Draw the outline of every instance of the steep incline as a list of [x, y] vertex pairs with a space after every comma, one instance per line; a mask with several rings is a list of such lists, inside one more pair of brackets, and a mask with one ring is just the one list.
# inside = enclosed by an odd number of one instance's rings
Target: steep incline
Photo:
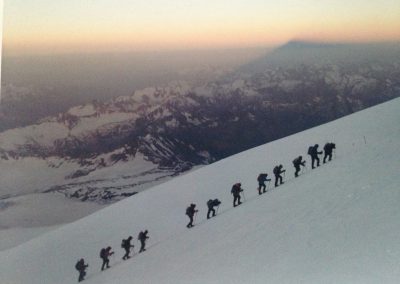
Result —
[[[400, 231], [399, 151], [400, 141], [400, 98], [307, 131], [246, 151], [160, 185], [97, 212], [85, 218], [44, 235], [13, 249], [0, 254], [0, 278], [2, 283], [75, 283], [78, 277], [73, 264], [83, 256], [90, 264], [86, 283], [317, 283], [398, 283], [400, 279], [400, 243], [397, 238]], [[294, 180], [291, 162], [296, 155], [306, 152], [307, 146], [316, 143], [322, 144], [333, 140], [338, 147], [335, 159], [315, 170], [309, 171]], [[121, 239], [131, 234], [135, 237], [144, 228], [148, 229], [151, 237], [148, 251], [122, 263]], [[271, 172], [276, 163], [282, 163], [287, 170], [285, 184], [260, 197], [256, 191], [258, 172]], [[110, 244], [116, 251], [116, 257], [111, 260], [112, 269], [100, 273], [99, 249]], [[246, 202], [233, 210], [230, 186], [240, 180], [246, 191]], [[192, 202], [197, 203], [200, 210], [196, 226], [189, 230], [184, 227], [188, 220], [184, 214], [186, 206]], [[223, 203], [216, 218], [205, 222], [206, 202], [209, 198], [220, 198]]]

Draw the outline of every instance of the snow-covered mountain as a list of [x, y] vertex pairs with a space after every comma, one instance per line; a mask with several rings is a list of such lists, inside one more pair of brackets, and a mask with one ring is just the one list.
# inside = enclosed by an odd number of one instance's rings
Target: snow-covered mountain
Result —
[[[145, 182], [148, 186], [156, 173], [156, 179], [176, 175], [193, 167], [210, 163], [242, 151], [354, 112], [400, 95], [400, 61], [389, 62], [371, 59], [367, 62], [329, 62], [282, 66], [266, 63], [234, 72], [221, 79], [198, 86], [191, 86], [185, 82], [173, 82], [164, 87], [151, 87], [136, 91], [130, 96], [119, 97], [106, 103], [95, 101], [89, 104], [74, 107], [55, 117], [49, 117], [29, 126], [0, 132], [0, 164], [12, 171], [20, 171], [23, 176], [32, 175], [21, 170], [28, 159], [49, 174], [39, 178], [24, 193], [56, 191], [81, 200], [114, 201], [142, 190], [134, 185], [144, 185], [143, 180], [139, 181], [135, 177], [151, 176]], [[10, 181], [2, 179], [3, 187], [0, 196], [16, 195], [27, 184], [23, 179], [21, 183], [13, 177]], [[128, 169], [137, 164], [135, 170], [115, 178], [113, 166], [121, 166]], [[124, 188], [113, 189], [113, 180], [128, 179]], [[293, 50], [292, 44], [273, 54], [278, 57], [288, 49]], [[300, 51], [316, 48], [312, 45], [306, 48], [301, 45]], [[146, 166], [141, 171], [136, 171], [144, 162]]]
[[[197, 149], [179, 139], [179, 135], [161, 134], [163, 126], [174, 128], [175, 119], [170, 112], [176, 112], [175, 106], [182, 103], [186, 108], [195, 102], [182, 98], [180, 91], [179, 96], [173, 93], [181, 87], [172, 87], [159, 90], [155, 88], [136, 92], [133, 96], [119, 98], [106, 104], [96, 103], [71, 108], [67, 113], [45, 119], [32, 126], [10, 130], [0, 133], [0, 163], [3, 170], [1, 197], [3, 198], [35, 192], [59, 192], [69, 197], [100, 202], [115, 201], [131, 195], [164, 179], [188, 170], [197, 165], [212, 162], [212, 158], [205, 149]], [[149, 91], [158, 102], [146, 103]], [[136, 100], [138, 95], [142, 100]]]
[[[400, 59], [389, 54], [379, 59], [378, 53], [365, 52], [354, 61], [347, 55], [343, 57], [346, 47], [341, 46], [338, 53], [334, 53], [334, 48], [290, 43], [263, 59], [209, 82], [193, 85], [183, 81], [176, 81], [161, 87], [152, 87], [136, 90], [132, 95], [119, 97], [106, 102], [95, 101], [84, 105], [76, 106], [56, 116], [48, 117], [28, 126], [0, 132], [0, 207], [2, 211], [0, 222], [0, 234], [12, 234], [15, 228], [34, 229], [34, 236], [38, 227], [58, 225], [75, 220], [111, 203], [135, 194], [187, 171], [219, 160], [242, 151], [335, 119], [400, 95]], [[318, 52], [319, 60], [298, 62], [296, 55], [309, 55]], [[14, 88], [12, 93], [20, 93], [23, 101], [29, 94], [29, 90]], [[293, 64], [286, 64], [282, 58], [289, 58]], [[321, 55], [332, 54], [321, 62]], [[51, 222], [46, 218], [47, 214], [53, 216]], [[74, 209], [74, 214], [70, 214], [69, 207]]]
[[[119, 202], [82, 219], [50, 232], [12, 249], [0, 253], [0, 278], [3, 283], [75, 283], [78, 277], [73, 265], [82, 257], [90, 264], [86, 283], [318, 283], [398, 283], [400, 279], [400, 245], [398, 241], [400, 210], [398, 204], [400, 193], [398, 189], [400, 161], [398, 155], [400, 132], [400, 99], [391, 101], [306, 131], [251, 149], [179, 177]], [[291, 161], [299, 154], [305, 155], [308, 145], [323, 144], [329, 141], [335, 142], [337, 146], [335, 159], [313, 170], [308, 170], [295, 179]], [[271, 172], [274, 165], [282, 163], [287, 170], [285, 184], [262, 195], [258, 196], [256, 176], [261, 172]], [[122, 262], [121, 239], [131, 235], [135, 237], [144, 228], [149, 229], [148, 251]], [[99, 248], [111, 245], [117, 253], [110, 263], [112, 268], [100, 273]], [[232, 208], [231, 185], [240, 180], [245, 190], [246, 201], [237, 208]], [[197, 203], [199, 211], [194, 229], [186, 229], [185, 207], [191, 203]], [[222, 202], [217, 217], [206, 221], [206, 200], [218, 197]]]

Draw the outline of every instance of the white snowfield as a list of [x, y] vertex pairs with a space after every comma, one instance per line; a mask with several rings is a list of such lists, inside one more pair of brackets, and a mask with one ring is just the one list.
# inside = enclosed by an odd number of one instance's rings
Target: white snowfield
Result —
[[[89, 264], [87, 279], [83, 283], [91, 284], [112, 283], [333, 283], [400, 283], [400, 98], [341, 119], [238, 154], [135, 195], [75, 222], [59, 228], [12, 249], [0, 252], [0, 280], [2, 284], [36, 283], [40, 284], [77, 283], [78, 273], [73, 266], [82, 256]], [[306, 153], [308, 145], [319, 143], [321, 149], [328, 140], [337, 144], [336, 157], [331, 161], [294, 179], [292, 160], [301, 153], [310, 162]], [[287, 170], [285, 184], [262, 195], [258, 196], [256, 178], [260, 172], [272, 173], [273, 166], [282, 163]], [[136, 240], [139, 230], [149, 229], [148, 251], [122, 262], [123, 251], [120, 247], [121, 239], [132, 235]], [[100, 273], [99, 249], [110, 244], [117, 253], [110, 261], [111, 269]], [[247, 200], [237, 208], [232, 207], [231, 185], [240, 180]], [[206, 201], [211, 198], [219, 198], [222, 202], [217, 217], [206, 220]], [[185, 228], [188, 221], [185, 210], [190, 203], [197, 203], [199, 211], [195, 225], [192, 229]]]

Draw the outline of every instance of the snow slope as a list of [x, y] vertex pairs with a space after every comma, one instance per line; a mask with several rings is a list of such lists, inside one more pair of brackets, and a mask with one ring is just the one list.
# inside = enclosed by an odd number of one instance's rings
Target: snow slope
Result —
[[[110, 200], [101, 198], [112, 192], [116, 200], [124, 198], [124, 194], [141, 191], [170, 179], [175, 173], [171, 170], [159, 170], [156, 165], [147, 160], [140, 153], [123, 163], [117, 163], [97, 170], [88, 175], [70, 180], [64, 179], [68, 172], [74, 172], [78, 166], [75, 162], [57, 158], [45, 160], [37, 158], [27, 158], [15, 160], [1, 160], [0, 187], [0, 251], [18, 245], [54, 228], [81, 218], [109, 205]], [[98, 202], [80, 202], [84, 198]], [[79, 197], [67, 197], [75, 194], [75, 192], [79, 192]]]
[[[332, 122], [238, 154], [172, 180], [110, 206], [87, 217], [59, 228], [12, 249], [0, 252], [0, 280], [4, 284], [33, 283], [75, 283], [78, 275], [73, 266], [81, 256], [90, 264], [86, 283], [316, 283], [400, 283], [400, 244], [398, 237], [400, 230], [399, 150], [400, 142], [400, 98], [386, 103]], [[308, 171], [294, 180], [291, 162], [298, 154], [305, 153], [308, 145], [318, 143], [322, 146], [327, 140], [336, 142], [338, 149], [334, 160], [312, 171]], [[148, 228], [150, 237], [148, 251], [122, 263], [121, 239], [131, 235], [135, 236], [144, 228]], [[285, 184], [261, 196], [256, 191], [258, 172], [272, 172], [273, 165], [282, 163], [287, 170]], [[110, 244], [116, 251], [116, 257], [111, 259], [111, 269], [100, 273], [99, 249]], [[240, 207], [232, 208], [231, 185], [240, 180], [245, 190], [246, 200]], [[189, 230], [185, 227], [188, 221], [184, 214], [186, 206], [192, 202], [197, 203], [200, 210], [195, 227]], [[206, 202], [209, 198], [219, 198], [223, 202], [216, 218], [205, 220]]]

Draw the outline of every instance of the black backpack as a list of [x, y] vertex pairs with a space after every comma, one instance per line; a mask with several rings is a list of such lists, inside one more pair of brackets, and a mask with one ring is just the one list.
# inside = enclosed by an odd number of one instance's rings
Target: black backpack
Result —
[[276, 175], [280, 174], [279, 173], [279, 168], [277, 165], [275, 168], [274, 166], [273, 173]]
[[257, 179], [258, 182], [264, 182], [266, 180], [267, 176], [267, 174], [259, 174], [258, 178]]
[[123, 239], [121, 244], [121, 248], [125, 248], [127, 243], [127, 240], [125, 239]]
[[106, 256], [106, 249], [104, 248], [102, 248], [100, 252], [100, 258], [105, 258]]
[[186, 212], [185, 214], [188, 215], [190, 214], [190, 207], [187, 207]]
[[307, 153], [309, 155], [311, 155], [313, 151], [313, 146], [309, 146]]
[[141, 240], [143, 238], [144, 232], [141, 231], [138, 235], [138, 240]]
[[80, 259], [76, 264], [75, 266], [76, 270], [80, 271], [82, 266]]

